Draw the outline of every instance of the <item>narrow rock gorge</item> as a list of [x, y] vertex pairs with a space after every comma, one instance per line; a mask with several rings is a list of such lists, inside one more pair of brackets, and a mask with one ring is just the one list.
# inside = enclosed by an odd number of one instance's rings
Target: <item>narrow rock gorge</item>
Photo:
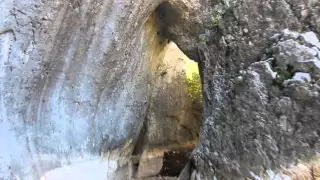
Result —
[[320, 125], [320, 34], [320, 2], [315, 0], [112, 0], [1, 0], [0, 5], [0, 88], [0, 180], [19, 180], [104, 179], [113, 180], [136, 179], [227, 180], [262, 179], [319, 179]]
[[133, 166], [136, 166], [131, 176], [135, 178], [151, 177], [162, 174], [166, 176], [178, 176], [188, 161], [191, 152], [194, 148], [198, 139], [201, 120], [201, 101], [202, 95], [200, 78], [197, 64], [184, 55], [173, 42], [169, 42], [165, 48], [161, 63], [157, 68], [157, 72], [152, 89], [150, 93], [150, 102], [144, 122], [137, 142], [134, 149], [132, 159]]

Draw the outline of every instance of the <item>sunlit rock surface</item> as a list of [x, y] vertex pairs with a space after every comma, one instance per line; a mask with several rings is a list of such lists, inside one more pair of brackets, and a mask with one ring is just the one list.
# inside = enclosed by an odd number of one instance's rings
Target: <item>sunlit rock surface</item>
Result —
[[[164, 156], [165, 152], [176, 151], [192, 151], [196, 145], [201, 121], [201, 83], [197, 63], [185, 56], [173, 42], [169, 42], [164, 50], [163, 58], [157, 68], [157, 71], [150, 95], [150, 101], [143, 127], [140, 133], [139, 139], [134, 150], [133, 155], [140, 159], [135, 164], [139, 164], [132, 176], [138, 178], [154, 176], [161, 174], [161, 170], [173, 168], [171, 167], [166, 167]], [[192, 76], [192, 83], [188, 83], [187, 75]], [[189, 157], [185, 156], [185, 161], [188, 161]], [[185, 164], [182, 164], [182, 169]]]

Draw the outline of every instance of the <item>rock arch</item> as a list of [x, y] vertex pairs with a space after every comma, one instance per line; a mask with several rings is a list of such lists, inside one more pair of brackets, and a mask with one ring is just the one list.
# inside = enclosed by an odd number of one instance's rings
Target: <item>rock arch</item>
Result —
[[[187, 56], [199, 61], [204, 93], [203, 123], [200, 135], [200, 142], [190, 162], [191, 172], [187, 176], [196, 179], [211, 179], [215, 176], [220, 179], [239, 179], [250, 176], [250, 171], [257, 173], [269, 168], [277, 168], [281, 165], [293, 165], [292, 158], [308, 160], [319, 150], [318, 144], [312, 140], [320, 135], [314, 130], [319, 127], [316, 107], [313, 111], [314, 117], [309, 112], [302, 116], [297, 112], [290, 113], [300, 119], [311, 116], [306, 120], [314, 126], [309, 127], [302, 123], [292, 123], [298, 130], [306, 127], [313, 133], [289, 134], [279, 130], [280, 118], [270, 111], [263, 98], [267, 92], [258, 88], [248, 89], [238, 86], [236, 80], [241, 70], [246, 71], [252, 63], [262, 59], [262, 52], [269, 47], [269, 38], [287, 28], [298, 31], [312, 30], [319, 34], [319, 3], [314, 1], [274, 0], [179, 0], [163, 1], [147, 0], [143, 1], [97, 0], [82, 1], [78, 0], [60, 1], [24, 1], [4, 0], [0, 5], [3, 15], [0, 19], [1, 71], [1, 114], [0, 145], [6, 148], [1, 154], [0, 175], [5, 179], [38, 179], [46, 170], [65, 164], [72, 164], [79, 157], [89, 160], [99, 157], [101, 151], [110, 160], [117, 160], [119, 166], [124, 166], [132, 153], [142, 125], [148, 102], [148, 91], [157, 62], [150, 62], [154, 56], [160, 56], [163, 48], [158, 42], [156, 35], [151, 36], [152, 27], [145, 29], [144, 25], [151, 13], [160, 5], [159, 11], [178, 16], [165, 16], [162, 27], [165, 37], [174, 41]], [[250, 104], [244, 108], [236, 101], [242, 98], [247, 100], [257, 98], [262, 105]], [[285, 147], [279, 149], [282, 139], [277, 137], [285, 137]], [[241, 95], [251, 91], [257, 92], [256, 97], [250, 92], [246, 98]], [[312, 104], [318, 107], [317, 100], [320, 96], [315, 96]], [[302, 101], [293, 99], [293, 103], [298, 105]], [[297, 139], [298, 144], [292, 143], [293, 139]], [[300, 145], [305, 145], [303, 150], [299, 150]], [[260, 129], [261, 124], [265, 125]]]

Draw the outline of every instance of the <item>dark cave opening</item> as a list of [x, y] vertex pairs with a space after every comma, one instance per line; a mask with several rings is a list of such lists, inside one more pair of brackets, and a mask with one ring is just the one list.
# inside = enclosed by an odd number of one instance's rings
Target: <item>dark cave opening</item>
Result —
[[178, 150], [174, 150], [167, 152], [164, 153], [163, 162], [163, 166], [161, 170], [159, 175], [162, 176], [177, 177], [179, 176], [181, 172], [187, 164], [189, 160], [189, 158], [193, 149], [176, 149]]

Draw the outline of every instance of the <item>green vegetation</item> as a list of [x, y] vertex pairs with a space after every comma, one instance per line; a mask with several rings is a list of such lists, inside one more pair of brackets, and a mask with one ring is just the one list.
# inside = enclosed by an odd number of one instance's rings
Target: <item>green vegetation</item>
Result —
[[211, 26], [212, 24], [212, 27], [218, 27], [220, 23], [221, 17], [221, 15], [220, 14], [216, 14], [211, 17], [212, 22]]
[[278, 82], [282, 84], [285, 80], [287, 80], [291, 78], [291, 73], [287, 71], [281, 71], [277, 73], [277, 78], [276, 78]]
[[293, 76], [292, 75], [289, 71], [285, 70], [280, 70], [282, 71], [278, 71], [277, 74], [275, 81], [276, 85], [281, 89], [283, 89], [283, 85], [284, 81], [289, 79]]
[[206, 34], [200, 34], [199, 37], [200, 42], [207, 42], [209, 38], [208, 37]]
[[185, 72], [185, 80], [187, 84], [188, 88], [188, 94], [192, 99], [192, 100], [202, 103], [202, 90], [200, 76], [198, 68], [198, 63], [191, 60], [187, 60], [187, 64], [184, 70]]
[[237, 0], [222, 0], [222, 2], [214, 6], [213, 11], [211, 13], [211, 27], [215, 28], [220, 26], [220, 23], [222, 19], [224, 14], [228, 11], [229, 11], [236, 7], [238, 2]]

